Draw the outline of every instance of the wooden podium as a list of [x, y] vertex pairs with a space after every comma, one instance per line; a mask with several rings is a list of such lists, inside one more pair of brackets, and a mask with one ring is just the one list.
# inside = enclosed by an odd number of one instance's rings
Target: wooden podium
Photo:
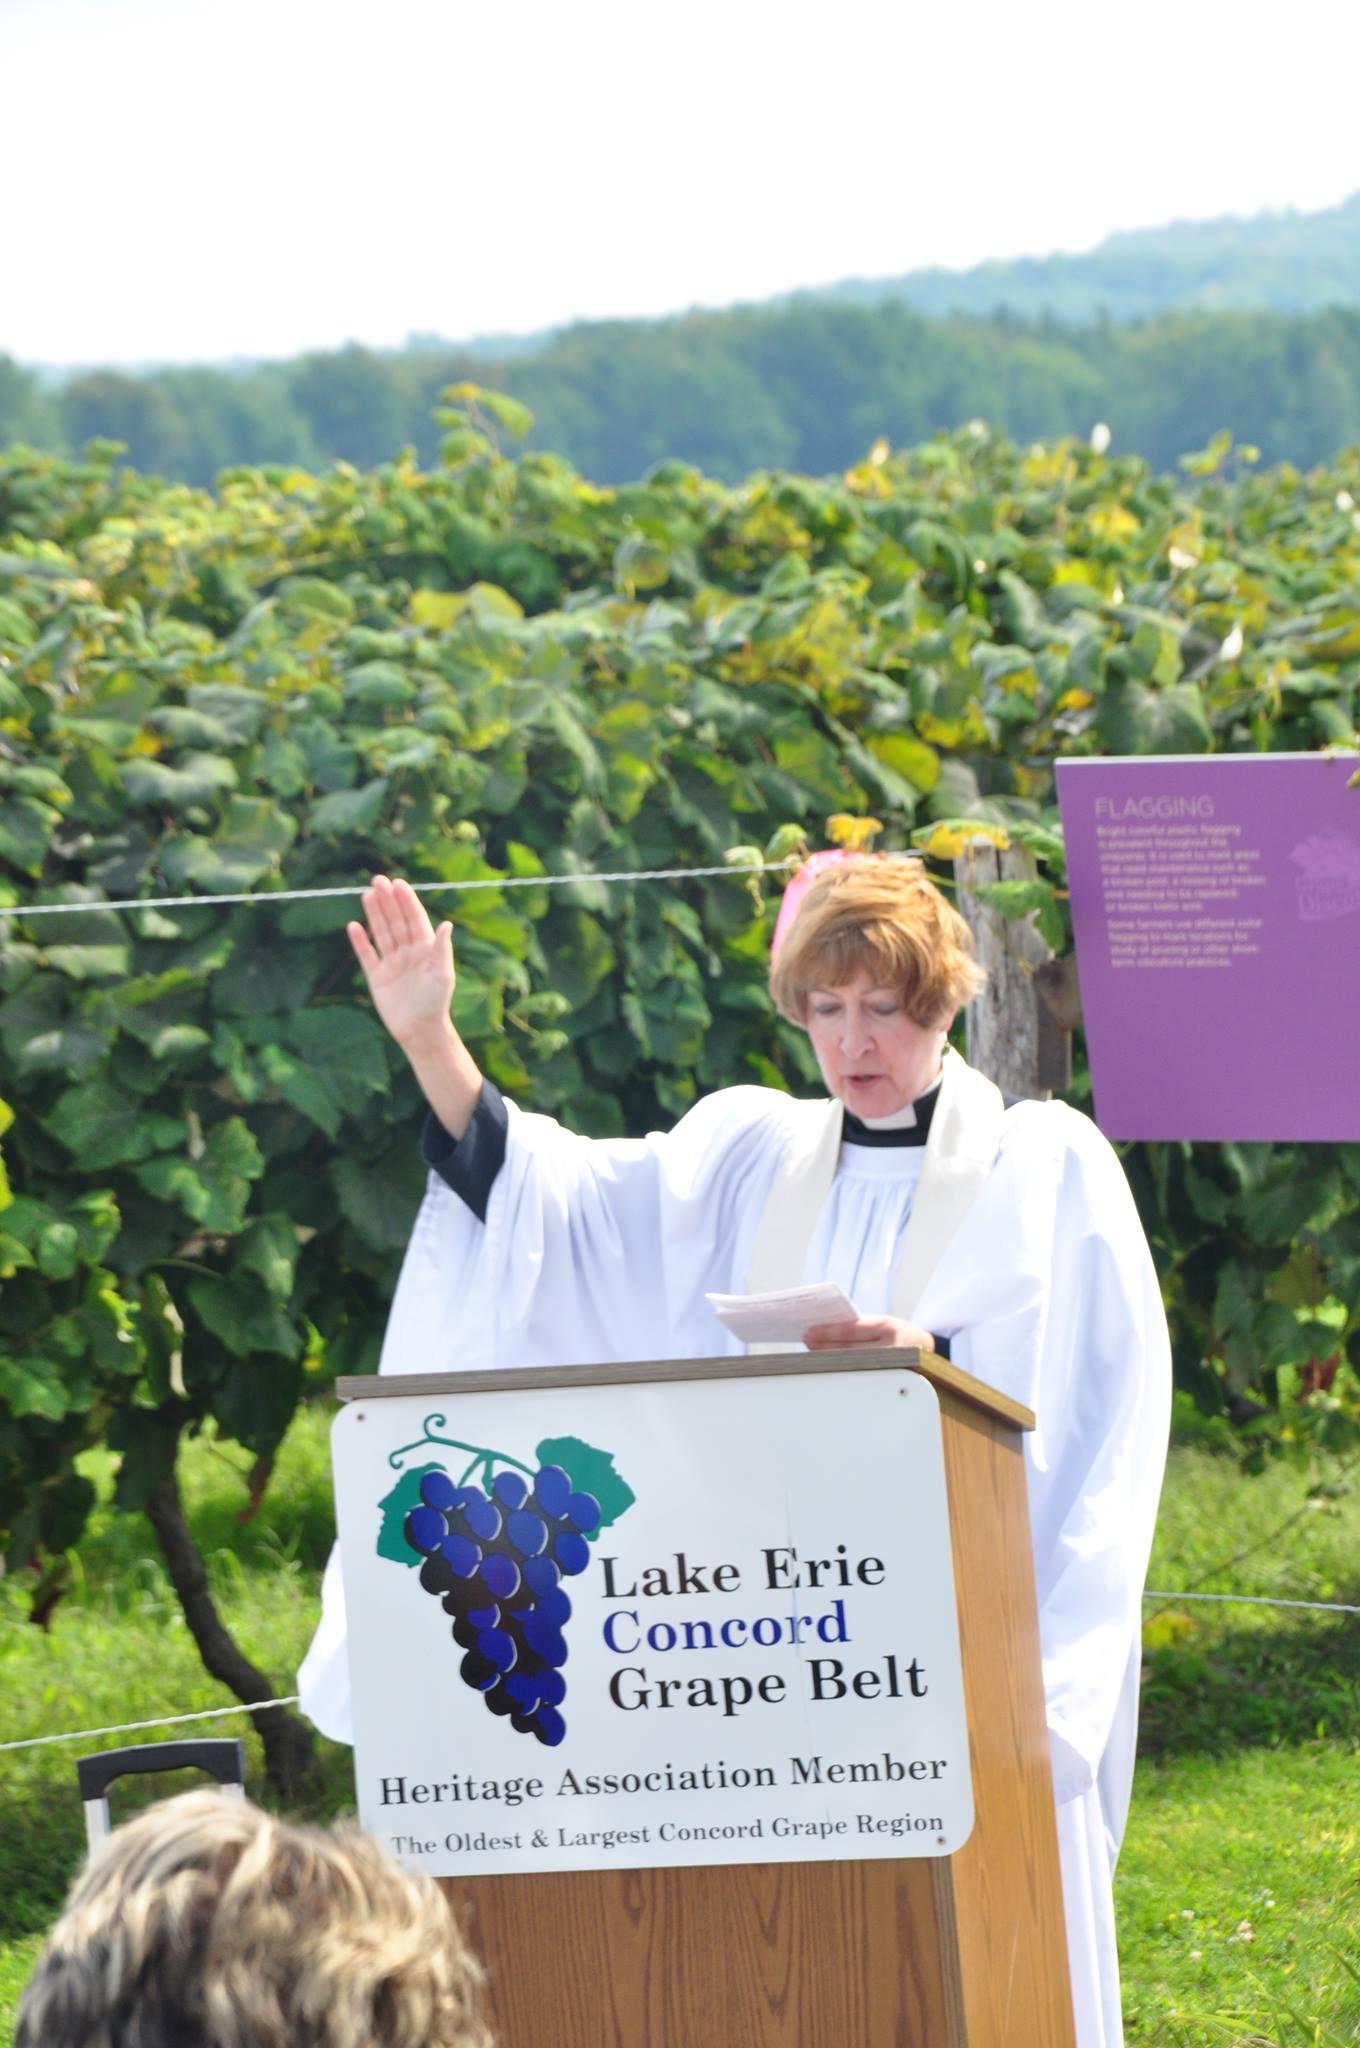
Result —
[[957, 2048], [1072, 2048], [1074, 2037], [1022, 1449], [1033, 1415], [946, 1361], [916, 1352], [851, 1351], [641, 1364], [341, 1380], [338, 1391], [349, 1400], [408, 1394], [450, 1395], [565, 1385], [600, 1387], [873, 1370], [920, 1373], [933, 1384], [940, 1404], [975, 1815], [972, 1836], [953, 1856], [540, 1873], [441, 1880], [488, 1968], [494, 2024], [502, 2048]]

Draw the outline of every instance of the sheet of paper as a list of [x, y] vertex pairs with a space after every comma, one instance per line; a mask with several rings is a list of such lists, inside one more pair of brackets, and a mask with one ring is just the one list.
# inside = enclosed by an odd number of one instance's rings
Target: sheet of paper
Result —
[[725, 1327], [744, 1342], [802, 1342], [804, 1332], [815, 1325], [856, 1320], [859, 1311], [838, 1285], [827, 1282], [783, 1290], [743, 1295], [706, 1294], [706, 1298]]

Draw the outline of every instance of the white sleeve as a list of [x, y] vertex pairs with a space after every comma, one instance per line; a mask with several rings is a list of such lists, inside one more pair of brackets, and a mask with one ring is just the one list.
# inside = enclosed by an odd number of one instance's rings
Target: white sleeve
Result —
[[1142, 1594], [1162, 1478], [1170, 1416], [1170, 1350], [1160, 1292], [1138, 1215], [1117, 1157], [1091, 1121], [1064, 1105], [1034, 1103], [1011, 1112], [995, 1172], [921, 1299], [921, 1321], [951, 1337], [955, 1362], [1035, 1410], [1037, 1425], [1025, 1445], [1045, 1693], [1058, 1801], [1074, 1798], [1100, 1780], [1108, 1824], [1116, 1838], [1122, 1823], [1136, 1712]]
[[[1030, 1480], [1045, 1683], [1058, 1800], [1076, 1796], [1096, 1782], [1112, 1749], [1131, 1772], [1144, 1588], [1165, 1463], [1171, 1406], [1170, 1346], [1158, 1282], [1128, 1185], [1109, 1144], [1088, 1123], [1081, 1142], [1069, 1150], [1058, 1191], [1051, 1287], [1040, 1395], [1046, 1406], [1043, 1451], [1047, 1469]], [[1101, 1786], [1115, 1838], [1121, 1832], [1128, 1785]]]
[[407, 1247], [379, 1367], [389, 1373], [688, 1356], [726, 1349], [725, 1333], [703, 1304], [704, 1290], [727, 1288], [742, 1241], [753, 1229], [778, 1156], [787, 1099], [770, 1090], [739, 1087], [703, 1099], [672, 1132], [635, 1140], [589, 1140], [510, 1104], [506, 1157], [492, 1189], [484, 1225], [433, 1173]]

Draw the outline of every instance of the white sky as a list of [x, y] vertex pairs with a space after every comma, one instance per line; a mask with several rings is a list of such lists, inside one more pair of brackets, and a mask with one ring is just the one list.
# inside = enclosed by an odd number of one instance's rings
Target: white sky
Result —
[[1327, 207], [1360, 187], [1360, 129], [1354, 114], [1360, 19], [1354, 0], [1174, 0], [897, 0], [671, 0], [263, 0], [0, 0], [0, 352], [45, 363], [218, 359], [361, 342], [397, 346], [416, 330], [454, 337], [759, 299], [801, 285], [1093, 245], [1112, 230], [1284, 206]]

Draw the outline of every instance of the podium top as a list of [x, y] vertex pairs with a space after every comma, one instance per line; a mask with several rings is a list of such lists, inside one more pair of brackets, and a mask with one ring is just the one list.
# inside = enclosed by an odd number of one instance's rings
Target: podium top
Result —
[[1035, 1428], [1034, 1412], [945, 1359], [912, 1347], [889, 1350], [862, 1348], [819, 1353], [797, 1352], [635, 1362], [473, 1370], [458, 1372], [351, 1376], [337, 1378], [336, 1394], [346, 1401], [426, 1394], [440, 1396], [556, 1386], [599, 1386], [677, 1382], [699, 1379], [744, 1379], [767, 1376], [793, 1376], [852, 1371], [912, 1371], [1023, 1432]]

